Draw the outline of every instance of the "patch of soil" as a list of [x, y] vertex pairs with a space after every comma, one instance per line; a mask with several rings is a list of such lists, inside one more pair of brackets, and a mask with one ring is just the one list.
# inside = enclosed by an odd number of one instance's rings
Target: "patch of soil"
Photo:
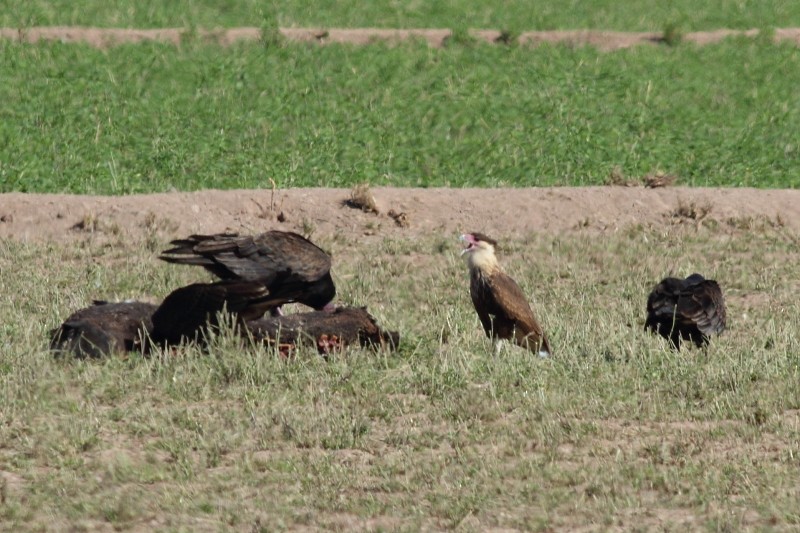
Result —
[[[199, 233], [233, 231], [250, 233], [273, 229], [284, 229], [326, 238], [342, 233], [363, 238], [381, 239], [387, 237], [412, 238], [438, 234], [449, 237], [468, 231], [478, 231], [502, 237], [523, 236], [539, 232], [558, 234], [581, 232], [604, 233], [639, 226], [659, 228], [677, 224], [676, 214], [687, 205], [707, 206], [708, 211], [701, 222], [707, 225], [715, 221], [719, 228], [750, 231], [746, 221], [763, 220], [793, 236], [800, 232], [800, 190], [723, 189], [674, 187], [656, 188], [603, 186], [599, 187], [516, 188], [497, 189], [405, 188], [378, 187], [370, 189], [376, 201], [386, 208], [378, 215], [344, 206], [352, 191], [345, 189], [315, 188], [236, 190], [217, 190], [121, 196], [99, 196], [13, 193], [0, 194], [0, 213], [7, 221], [0, 223], [0, 238], [28, 241], [71, 241], [85, 239], [88, 234], [145, 241], [156, 235], [171, 237]], [[411, 224], [398, 224], [388, 212], [401, 213]]]
[[[226, 46], [242, 41], [256, 41], [262, 38], [261, 29], [254, 27], [248, 27], [191, 31], [181, 28], [144, 29], [72, 27], [0, 28], [0, 38], [18, 42], [33, 43], [41, 41], [78, 42], [104, 48], [124, 43], [136, 43], [146, 41], [155, 41], [179, 44], [184, 41], [198, 39]], [[321, 45], [336, 43], [344, 43], [364, 45], [376, 42], [386, 42], [393, 43], [415, 39], [426, 42], [433, 47], [442, 47], [454, 33], [448, 29], [327, 28], [279, 28], [278, 33], [288, 41], [317, 43]], [[658, 45], [667, 42], [662, 33], [652, 32], [620, 32], [596, 30], [525, 31], [515, 39], [520, 44], [533, 45], [544, 43], [560, 43], [576, 46], [593, 46], [605, 52], [638, 45]], [[717, 42], [732, 36], [756, 37], [759, 33], [758, 29], [742, 30], [719, 29], [710, 31], [685, 33], [679, 37], [683, 41], [703, 45]], [[469, 32], [473, 38], [501, 45], [511, 44], [515, 38], [502, 31], [483, 29], [474, 29]], [[800, 28], [775, 29], [774, 41], [788, 41], [800, 45]]]

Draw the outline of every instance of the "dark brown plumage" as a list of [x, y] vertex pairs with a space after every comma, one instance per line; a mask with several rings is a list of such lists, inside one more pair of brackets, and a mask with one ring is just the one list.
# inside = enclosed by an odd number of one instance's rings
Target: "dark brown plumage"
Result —
[[246, 281], [232, 281], [226, 280], [212, 283], [198, 283], [177, 289], [168, 295], [152, 316], [151, 338], [155, 343], [163, 345], [174, 345], [186, 340], [203, 342], [205, 333], [209, 327], [214, 328], [218, 326], [218, 314], [225, 310], [240, 323], [260, 317], [268, 310], [284, 302], [281, 298], [275, 298], [261, 283]]
[[236, 280], [255, 281], [263, 284], [275, 298], [281, 298], [286, 302], [298, 302], [319, 310], [328, 308], [336, 293], [335, 286], [330, 274], [331, 256], [307, 239], [295, 233], [280, 231], [269, 231], [256, 236], [241, 236], [237, 234], [193, 235], [186, 239], [172, 241], [173, 247], [161, 253], [160, 259], [172, 263], [201, 266], [223, 280]]
[[726, 308], [721, 288], [715, 280], [707, 280], [701, 275], [695, 273], [685, 279], [668, 277], [662, 280], [649, 295], [647, 302], [647, 317], [644, 330], [650, 330], [669, 340], [674, 347], [679, 350], [683, 341], [689, 341], [700, 347], [707, 344], [710, 336], [722, 333], [726, 326]]
[[332, 312], [309, 312], [277, 317], [266, 317], [248, 322], [247, 326], [253, 338], [257, 342], [293, 347], [305, 339], [311, 341], [321, 353], [327, 353], [333, 350], [356, 344], [366, 347], [396, 349], [399, 343], [399, 333], [384, 330], [378, 325], [376, 319], [366, 311], [366, 308], [341, 307]]
[[144, 350], [146, 334], [152, 327], [151, 317], [156, 309], [157, 305], [141, 302], [124, 302], [112, 303], [96, 300], [92, 306], [79, 310], [68, 317], [60, 327], [52, 330], [50, 348], [58, 355], [70, 354], [79, 358], [100, 358], [118, 352]]
[[[486, 335], [496, 340], [513, 340], [516, 344], [542, 356], [550, 355], [551, 351], [547, 338], [535, 317], [528, 301], [518, 284], [509, 276], [502, 271], [495, 255], [496, 241], [479, 232], [461, 235], [461, 240], [468, 244], [462, 253], [466, 258], [470, 271], [470, 292], [472, 300]], [[496, 351], [501, 346], [496, 341]]]

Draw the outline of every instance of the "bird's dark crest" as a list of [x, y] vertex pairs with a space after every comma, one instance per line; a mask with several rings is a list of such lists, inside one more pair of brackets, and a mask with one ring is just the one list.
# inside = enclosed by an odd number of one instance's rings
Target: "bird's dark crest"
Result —
[[477, 241], [482, 242], [486, 242], [493, 246], [497, 246], [498, 242], [494, 239], [482, 233], [478, 232], [472, 232], [471, 234]]

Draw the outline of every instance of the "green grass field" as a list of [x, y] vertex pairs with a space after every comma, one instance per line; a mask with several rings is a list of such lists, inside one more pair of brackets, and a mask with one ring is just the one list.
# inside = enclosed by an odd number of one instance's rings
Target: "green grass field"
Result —
[[[501, 261], [531, 297], [557, 352], [546, 361], [516, 349], [494, 358], [468, 299], [466, 270], [452, 237], [363, 241], [345, 233], [319, 241], [333, 252], [341, 302], [367, 305], [385, 326], [402, 331], [403, 348], [394, 356], [353, 350], [328, 362], [309, 352], [285, 363], [268, 351], [243, 351], [223, 337], [207, 354], [188, 349], [162, 359], [114, 358], [105, 362], [55, 361], [46, 350], [46, 331], [92, 298], [158, 296], [197, 278], [199, 272], [158, 263], [153, 256], [164, 240], [86, 242], [82, 245], [0, 243], [0, 266], [4, 303], [0, 360], [0, 523], [12, 530], [64, 529], [273, 530], [287, 528], [400, 530], [517, 528], [522, 530], [639, 529], [730, 531], [796, 528], [799, 524], [797, 475], [800, 446], [800, 352], [796, 238], [777, 225], [633, 227], [598, 239], [595, 234], [533, 235], [505, 242]], [[723, 281], [729, 308], [729, 330], [705, 351], [671, 352], [660, 339], [642, 333], [645, 296], [667, 264], [678, 265], [681, 275], [698, 269]]]
[[797, 187], [800, 129], [800, 49], [759, 40], [736, 39], [709, 46], [644, 47], [604, 54], [593, 49], [546, 45], [537, 49], [458, 43], [438, 51], [416, 43], [399, 46], [266, 46], [251, 44], [228, 48], [191, 43], [179, 47], [150, 44], [120, 46], [102, 51], [79, 45], [1, 45], [0, 110], [0, 191], [111, 193], [264, 186], [271, 177], [280, 186], [348, 186], [358, 182], [404, 186], [495, 186], [603, 184], [614, 167], [635, 178], [657, 170], [678, 174], [681, 184], [711, 186]]
[[[99, 361], [56, 361], [47, 350], [47, 331], [93, 299], [159, 298], [203, 274], [157, 262], [154, 256], [172, 236], [155, 221], [140, 238], [127, 238], [118, 226], [48, 244], [0, 239], [0, 507], [0, 530], [136, 530], [196, 531], [517, 529], [531, 531], [616, 530], [792, 530], [799, 527], [800, 367], [797, 237], [779, 221], [731, 217], [725, 221], [625, 227], [599, 235], [591, 229], [505, 238], [500, 260], [530, 296], [555, 348], [552, 359], [540, 359], [514, 348], [495, 358], [467, 297], [467, 272], [452, 234], [368, 239], [343, 227], [314, 239], [333, 253], [340, 304], [367, 305], [382, 325], [403, 335], [398, 354], [350, 350], [326, 362], [308, 350], [285, 362], [267, 349], [243, 350], [229, 337], [219, 337], [205, 353], [191, 347], [148, 360], [136, 355]], [[674, 173], [683, 185], [797, 187], [800, 158], [800, 48], [740, 38], [702, 48], [684, 44], [602, 53], [590, 48], [490, 46], [459, 40], [439, 51], [414, 42], [398, 46], [312, 46], [272, 43], [223, 48], [190, 41], [178, 47], [143, 43], [99, 50], [80, 45], [0, 43], [0, 190], [115, 194], [210, 188], [325, 186], [347, 187], [360, 182], [401, 186], [505, 186], [601, 184], [613, 175], [636, 179], [655, 171]], [[0, 1], [0, 26], [66, 24], [125, 27], [311, 26], [476, 27], [521, 30], [582, 27], [648, 31], [800, 26], [800, 3], [718, 0], [711, 2], [550, 2], [538, 4], [485, 2], [324, 2], [309, 10], [303, 2]], [[728, 302], [729, 330], [704, 351], [671, 352], [662, 340], [642, 332], [646, 292], [671, 269], [683, 276], [697, 270], [721, 281]]]
[[1, 0], [0, 5], [0, 25], [10, 27], [41, 25], [78, 25], [112, 27], [209, 27], [259, 26], [265, 23], [287, 26], [360, 27], [475, 27], [517, 30], [595, 28], [628, 31], [659, 31], [670, 25], [678, 25], [686, 31], [726, 28], [740, 29], [800, 26], [800, 4], [786, 0], [707, 0], [699, 3], [688, 0], [661, 2], [654, 0], [633, 1], [595, 0], [544, 1], [535, 3], [458, 0], [448, 2], [327, 0], [315, 2], [312, 10], [307, 3], [295, 0], [285, 2], [249, 0], [230, 1], [146, 0], [133, 3], [128, 0]]

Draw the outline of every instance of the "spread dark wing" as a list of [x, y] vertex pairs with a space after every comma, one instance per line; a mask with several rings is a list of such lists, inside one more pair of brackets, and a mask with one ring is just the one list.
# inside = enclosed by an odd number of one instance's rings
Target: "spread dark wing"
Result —
[[224, 310], [243, 321], [252, 320], [261, 316], [268, 310], [285, 302], [281, 300], [275, 300], [263, 284], [246, 281], [221, 281], [214, 283], [199, 283], [180, 288], [169, 294], [153, 315], [153, 326], [152, 337], [156, 342], [179, 343], [182, 338], [195, 338], [208, 324], [215, 325], [217, 321], [217, 314]]
[[268, 286], [286, 279], [302, 282], [315, 281], [330, 271], [331, 259], [329, 255], [305, 238], [292, 232], [270, 231], [257, 236], [240, 236], [236, 234], [192, 235], [187, 239], [172, 241], [173, 248], [165, 251], [159, 256], [163, 260], [173, 263], [202, 266], [222, 279], [258, 280]]
[[705, 280], [701, 283], [691, 285], [682, 291], [678, 300], [676, 314], [676, 322], [682, 325], [694, 326], [705, 335], [712, 335], [721, 333], [726, 327], [726, 310], [722, 292], [716, 281], [710, 280]]
[[255, 242], [262, 257], [269, 258], [277, 272], [290, 272], [298, 281], [311, 282], [316, 281], [327, 274], [331, 267], [331, 256], [309, 240], [296, 233], [279, 231], [269, 231], [258, 236]]
[[274, 264], [260, 254], [253, 236], [240, 236], [236, 234], [216, 234], [214, 235], [193, 235], [185, 239], [172, 241], [173, 248], [166, 250], [160, 255], [160, 259], [172, 263], [201, 266], [222, 280], [259, 280], [266, 284], [272, 283], [278, 272]]

